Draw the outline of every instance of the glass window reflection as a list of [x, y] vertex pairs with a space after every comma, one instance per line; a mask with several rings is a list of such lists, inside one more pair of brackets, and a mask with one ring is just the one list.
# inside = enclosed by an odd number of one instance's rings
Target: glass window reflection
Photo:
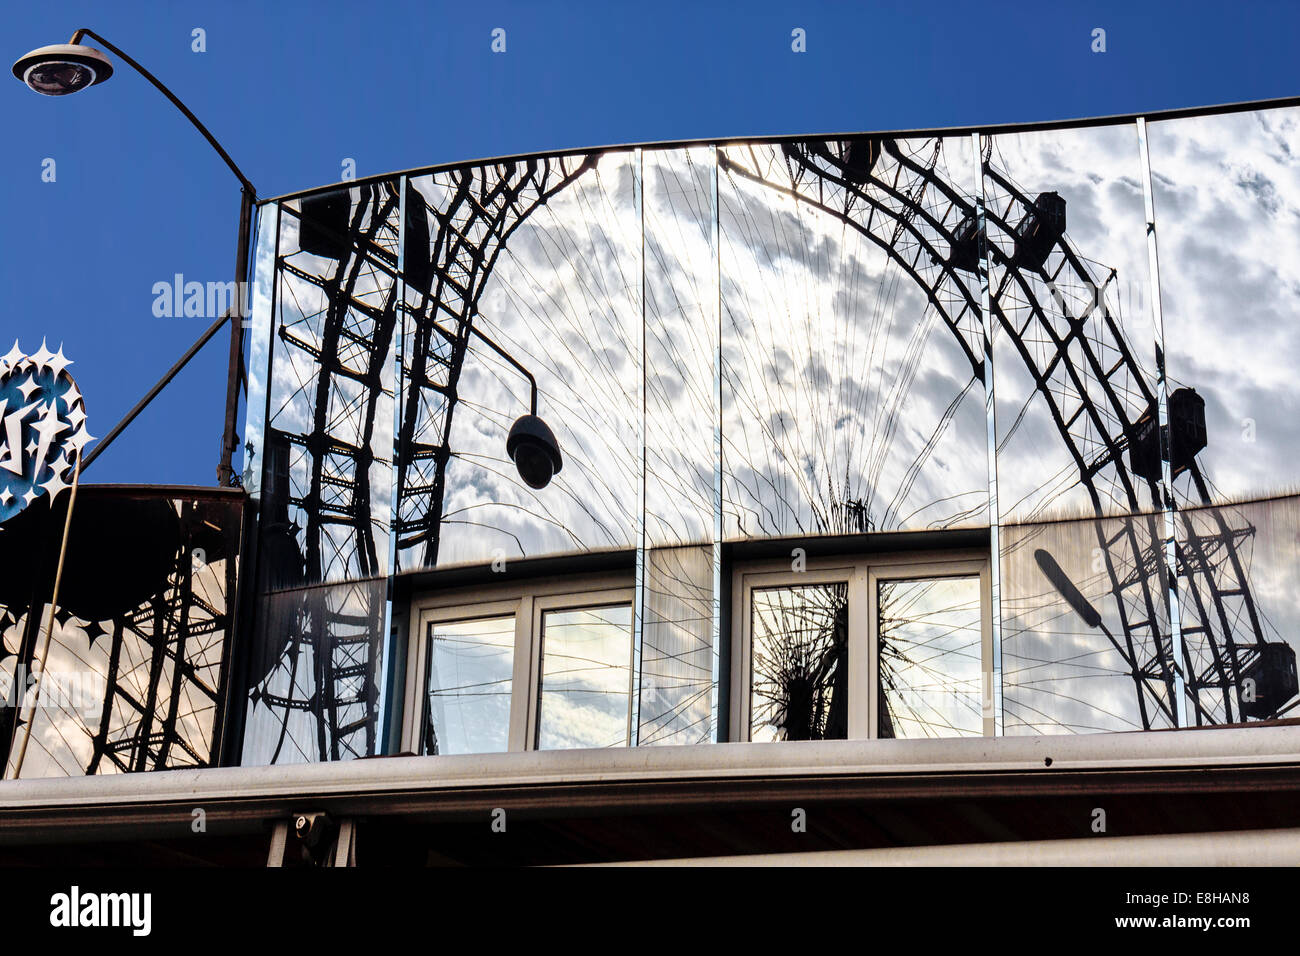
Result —
[[1106, 127], [999, 134], [985, 140], [989, 151], [982, 175], [987, 208], [996, 410], [997, 490], [1002, 522], [1038, 520], [1047, 516], [1126, 513], [1158, 503], [1142, 460], [1141, 434], [1154, 406], [1156, 390], [1156, 333], [1150, 313], [1148, 256], [1137, 136], [1132, 123]]
[[647, 549], [645, 583], [639, 745], [702, 743], [711, 739], [715, 729], [712, 714], [715, 692], [713, 673], [713, 555], [710, 547]]
[[848, 590], [846, 582], [817, 585], [755, 589], [752, 594], [751, 613], [752, 640], [751, 737], [753, 741], [846, 739], [848, 735]]
[[514, 650], [515, 617], [507, 616], [430, 624], [426, 715], [423, 746], [425, 754], [456, 754], [502, 752], [507, 751]]
[[542, 616], [542, 654], [537, 743], [538, 749], [599, 748], [628, 745], [631, 691], [632, 607], [627, 604], [547, 611]]
[[1005, 735], [1074, 734], [1159, 729], [1174, 725], [1166, 655], [1171, 627], [1162, 561], [1162, 516], [1148, 515], [1003, 526], [1001, 530], [1001, 585], [1004, 727]]
[[981, 736], [984, 727], [981, 705], [981, 596], [978, 576], [878, 581], [879, 738]]
[[1175, 434], [1174, 495], [1180, 505], [1218, 504], [1291, 489], [1300, 475], [1295, 451], [1300, 439], [1300, 390], [1295, 373], [1300, 354], [1294, 323], [1300, 300], [1300, 106], [1157, 121], [1148, 125], [1152, 186], [1158, 236], [1165, 347], [1170, 392], [1195, 391], [1190, 415], [1169, 411]]
[[723, 496], [724, 536], [731, 539], [787, 535], [846, 534], [980, 524], [987, 522], [988, 484], [979, 287], [948, 250], [955, 233], [965, 237], [963, 249], [973, 248], [971, 189], [976, 179], [969, 139], [888, 141], [878, 144], [811, 141], [729, 146], [719, 151], [719, 258], [721, 263]]

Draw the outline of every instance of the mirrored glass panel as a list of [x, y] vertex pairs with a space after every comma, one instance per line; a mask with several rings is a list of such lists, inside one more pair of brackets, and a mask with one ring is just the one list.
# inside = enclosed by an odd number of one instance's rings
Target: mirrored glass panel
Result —
[[780, 144], [727, 146], [719, 151], [723, 330], [723, 439], [725, 534], [733, 538], [940, 528], [987, 522], [988, 487], [979, 288], [974, 270], [978, 248], [973, 192], [978, 182], [970, 138], [899, 140], [865, 137], [847, 141], [791, 141]]
[[1300, 597], [1295, 586], [1296, 568], [1300, 566], [1300, 498], [1288, 497], [1236, 505], [1182, 509], [1179, 513], [1180, 604], [1187, 677], [1187, 723], [1198, 726], [1294, 717], [1300, 707], [1300, 690], [1296, 676], [1297, 647], [1300, 643]]
[[1161, 514], [1002, 526], [1002, 641], [1004, 732], [1008, 735], [1146, 730], [1173, 726], [1172, 642], [1167, 609]]
[[629, 745], [630, 736], [632, 673], [632, 614], [630, 605], [608, 606], [544, 611], [542, 615], [541, 675], [537, 738], [538, 749], [600, 748]]
[[515, 640], [515, 616], [507, 615], [490, 618], [430, 624], [428, 636], [428, 672], [426, 676], [426, 709], [421, 740], [422, 754], [504, 753], [508, 748], [508, 738]]
[[713, 185], [714, 151], [709, 147], [645, 151], [645, 262], [646, 440], [645, 515], [648, 546], [708, 543], [713, 538], [714, 508], [715, 430], [718, 420], [715, 386], [719, 344], [717, 266], [713, 245], [714, 211]]
[[379, 694], [382, 678], [387, 579], [374, 579], [327, 586], [286, 588], [263, 594], [257, 602], [241, 764], [246, 766], [348, 759], [377, 754]]
[[260, 478], [257, 620], [249, 681], [243, 763], [252, 764], [344, 759], [378, 752], [377, 726], [387, 610], [385, 577], [390, 567], [393, 462], [401, 224], [400, 180], [316, 193], [279, 205], [278, 239], [273, 251], [259, 242], [258, 269], [272, 256], [269, 297], [259, 271], [253, 349], [258, 350], [263, 309], [270, 307], [265, 421], [250, 410], [249, 428], [262, 430], [253, 465]]
[[757, 588], [752, 592], [750, 609], [751, 651], [750, 739], [756, 741], [846, 739], [848, 730], [848, 587], [846, 582], [788, 587]]
[[715, 491], [719, 337], [716, 232], [716, 152], [710, 147], [644, 151], [645, 217], [645, 536], [646, 540], [639, 743], [643, 745], [699, 743], [712, 740], [716, 689], [713, 672], [713, 541], [716, 511], [721, 506]]
[[400, 202], [397, 184], [386, 181], [307, 197], [281, 206], [272, 336], [270, 401], [263, 440], [263, 534], [274, 524], [284, 547], [275, 550], [276, 576], [286, 582], [313, 584], [363, 578], [387, 572], [392, 485], [396, 301]]
[[979, 576], [878, 581], [877, 588], [878, 717], [877, 736], [887, 738], [982, 736], [984, 723], [982, 701], [982, 612]]
[[1300, 299], [1300, 108], [1291, 107], [1153, 122], [1147, 126], [1159, 248], [1176, 500], [1183, 504], [1223, 503], [1291, 490], [1300, 476], [1300, 388], [1295, 371], [1300, 361], [1300, 338], [1295, 332]]
[[264, 440], [272, 343], [271, 332], [277, 274], [276, 255], [279, 236], [279, 203], [267, 203], [258, 208], [257, 229], [253, 268], [252, 287], [245, 333], [248, 338], [248, 391], [244, 443], [239, 450], [242, 463], [239, 467], [244, 488], [253, 500], [260, 500], [262, 483], [262, 466], [264, 455]]
[[645, 610], [642, 628], [642, 661], [639, 745], [704, 743], [713, 740], [712, 713], [716, 691], [713, 678], [712, 627], [713, 601], [713, 562], [712, 547], [652, 548], [646, 552]]
[[[406, 263], [404, 390], [397, 476], [399, 568], [486, 562], [560, 552], [634, 546], [636, 535], [640, 466], [642, 346], [640, 223], [636, 202], [637, 163], [633, 152], [615, 152], [466, 167], [414, 178], [409, 231], [428, 240], [408, 244]], [[537, 422], [518, 424], [532, 412], [534, 380]]]
[[1123, 124], [1096, 128], [1001, 134], [984, 140], [983, 177], [987, 207], [995, 380], [998, 501], [1003, 522], [1135, 512], [1158, 506], [1159, 462], [1143, 452], [1156, 449], [1156, 337], [1151, 311], [1142, 176], [1136, 126]]

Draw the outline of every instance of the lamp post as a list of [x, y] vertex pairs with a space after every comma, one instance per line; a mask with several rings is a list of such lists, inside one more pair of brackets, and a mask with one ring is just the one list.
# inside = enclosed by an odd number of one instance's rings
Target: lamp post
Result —
[[[236, 292], [232, 310], [221, 321], [229, 319], [231, 326], [225, 413], [221, 457], [217, 470], [218, 484], [230, 486], [234, 480], [232, 460], [236, 445], [236, 424], [241, 373], [243, 365], [243, 302], [246, 285], [253, 205], [257, 199], [254, 187], [221, 145], [189, 109], [163, 84], [130, 56], [98, 34], [83, 28], [76, 31], [68, 44], [59, 44], [35, 49], [19, 59], [13, 66], [13, 74], [35, 92], [53, 96], [69, 95], [106, 81], [114, 72], [112, 62], [100, 51], [82, 44], [83, 37], [90, 37], [132, 67], [175, 105], [214, 149], [238, 179], [242, 190], [235, 276]], [[87, 459], [88, 465], [180, 369], [176, 366], [150, 394], [129, 413]], [[197, 346], [181, 361], [182, 366], [197, 350]], [[211, 335], [210, 329], [199, 342], [206, 342]]]
[[539, 490], [547, 486], [553, 476], [561, 470], [563, 461], [555, 436], [550, 428], [537, 414], [537, 383], [530, 371], [493, 340], [474, 326], [470, 325], [468, 331], [476, 336], [527, 378], [530, 384], [530, 412], [515, 421], [507, 438], [506, 449], [521, 477], [530, 487]]

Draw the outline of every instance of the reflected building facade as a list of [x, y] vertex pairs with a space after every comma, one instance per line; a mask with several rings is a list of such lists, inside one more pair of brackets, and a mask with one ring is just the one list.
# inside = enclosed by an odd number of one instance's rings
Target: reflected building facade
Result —
[[[452, 736], [507, 740], [536, 748], [545, 688], [567, 686], [546, 661], [541, 621], [516, 622], [510, 657], [494, 651], [518, 715], [471, 733], [483, 706], [427, 684], [446, 648], [420, 656], [422, 600], [464, 593], [462, 628], [483, 620], [472, 587], [518, 604], [543, 566], [582, 578], [621, 561], [630, 596], [616, 649], [586, 635], [609, 673], [571, 693], [625, 701], [629, 725], [620, 745], [855, 736], [1072, 733], [1209, 725], [1285, 717], [1297, 703], [1287, 595], [1261, 588], [1260, 519], [1290, 514], [1292, 454], [1287, 318], [1296, 303], [1297, 111], [1291, 107], [966, 134], [718, 142], [528, 157], [412, 173], [264, 203], [260, 208], [245, 484], [259, 509], [256, 637], [245, 711], [244, 762], [319, 761], [428, 745], [398, 715], [436, 696]], [[503, 438], [533, 399], [562, 449], [563, 468], [540, 490], [520, 479]], [[848, 576], [813, 587], [742, 588], [744, 573], [798, 563], [805, 554], [882, 580], [851, 612]], [[919, 549], [933, 557], [987, 557], [985, 598], [943, 576], [883, 581], [894, 556]], [[914, 620], [896, 618], [884, 605], [920, 607]], [[587, 739], [610, 737], [608, 709]], [[921, 687], [950, 696], [945, 702], [914, 700]]]
[[[925, 738], [1021, 738], [1285, 722], [1296, 717], [1300, 436], [1292, 325], [1300, 294], [1300, 106], [1290, 103], [1009, 129], [698, 142], [523, 156], [388, 175], [263, 201], [257, 214], [242, 481], [245, 493], [91, 492], [78, 522], [112, 524], [114, 501], [161, 542], [145, 574], [106, 603], [90, 566], [74, 572], [53, 642], [59, 660], [91, 662], [105, 679], [97, 713], [40, 711], [23, 778], [224, 764], [253, 768], [402, 754], [443, 757], [741, 742], [879, 740], [899, 749]], [[17, 560], [0, 596], [5, 675], [30, 666], [40, 636], [41, 578]], [[506, 439], [529, 415], [541, 420], [559, 452], [539, 465]], [[7, 710], [5, 742], [23, 719]], [[55, 519], [31, 517], [36, 537]]]

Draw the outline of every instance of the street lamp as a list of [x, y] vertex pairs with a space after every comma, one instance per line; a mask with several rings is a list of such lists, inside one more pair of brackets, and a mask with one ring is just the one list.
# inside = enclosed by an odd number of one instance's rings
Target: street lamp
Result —
[[84, 36], [94, 39], [138, 72], [175, 105], [215, 150], [241, 183], [242, 191], [236, 269], [236, 294], [232, 309], [201, 337], [186, 355], [98, 444], [82, 465], [86, 468], [140, 412], [226, 320], [231, 323], [231, 340], [227, 382], [227, 395], [221, 459], [217, 468], [218, 483], [225, 487], [233, 483], [234, 473], [231, 462], [237, 442], [235, 429], [238, 410], [238, 398], [243, 359], [243, 297], [247, 282], [247, 268], [253, 207], [257, 191], [223, 148], [190, 110], [162, 83], [127, 54], [98, 34], [84, 28], [76, 31], [68, 44], [59, 44], [38, 48], [21, 57], [13, 66], [13, 74], [32, 90], [43, 95], [62, 96], [81, 91], [109, 79], [114, 71], [112, 63], [104, 53], [80, 43]]
[[554, 475], [562, 470], [562, 456], [552, 429], [537, 414], [537, 388], [534, 376], [508, 352], [472, 324], [467, 326], [470, 333], [476, 336], [527, 378], [530, 384], [530, 413], [522, 416], [515, 421], [507, 437], [506, 450], [525, 483], [538, 490], [546, 487]]
[[100, 83], [111, 77], [114, 69], [107, 57], [98, 50], [78, 44], [74, 43], [45, 46], [32, 51], [17, 61], [13, 68], [14, 75], [37, 93], [54, 96], [67, 95]]
[[561, 470], [562, 458], [554, 434], [542, 419], [533, 414], [520, 416], [513, 425], [507, 439], [506, 448], [520, 475], [529, 486], [535, 489], [542, 489], [549, 483], [553, 475]]

